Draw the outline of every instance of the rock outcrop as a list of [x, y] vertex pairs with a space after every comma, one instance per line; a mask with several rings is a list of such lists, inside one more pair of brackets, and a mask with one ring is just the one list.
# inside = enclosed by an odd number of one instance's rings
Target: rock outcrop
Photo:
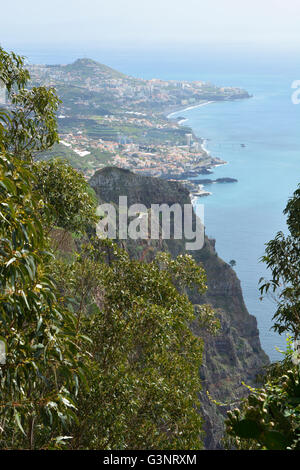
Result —
[[119, 196], [127, 196], [128, 200], [128, 205], [139, 203], [149, 207], [153, 204], [165, 203], [171, 205], [174, 203], [190, 203], [189, 196], [189, 191], [182, 186], [179, 182], [169, 181], [158, 178], [147, 176], [136, 175], [128, 170], [114, 167], [107, 167], [96, 172], [89, 182], [95, 191], [100, 200], [107, 202], [119, 203]]

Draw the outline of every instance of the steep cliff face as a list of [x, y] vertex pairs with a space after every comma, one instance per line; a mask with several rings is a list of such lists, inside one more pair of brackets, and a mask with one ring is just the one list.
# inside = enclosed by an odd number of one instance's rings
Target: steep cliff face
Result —
[[89, 182], [95, 191], [100, 200], [117, 204], [119, 203], [119, 196], [127, 196], [128, 200], [128, 205], [139, 203], [149, 207], [153, 204], [167, 203], [171, 205], [175, 203], [189, 203], [189, 192], [179, 183], [146, 176], [137, 175], [127, 170], [114, 167], [107, 167], [96, 172]]
[[191, 302], [196, 303], [210, 303], [218, 313], [221, 323], [220, 333], [215, 337], [207, 336], [203, 338], [205, 343], [203, 362], [201, 373], [203, 388], [201, 398], [205, 420], [206, 439], [205, 443], [207, 448], [218, 448], [223, 432], [223, 417], [226, 412], [226, 407], [222, 408], [216, 406], [209, 400], [206, 391], [215, 399], [222, 402], [230, 402], [245, 395], [246, 389], [242, 384], [242, 380], [250, 385], [255, 384], [257, 375], [269, 360], [261, 347], [256, 318], [248, 313], [243, 298], [240, 282], [231, 267], [217, 256], [214, 241], [208, 240], [204, 248], [194, 254], [196, 261], [202, 263], [207, 273], [208, 290], [206, 296], [191, 295]]
[[[204, 428], [206, 432], [205, 445], [207, 449], [215, 449], [220, 447], [220, 442], [223, 432], [223, 420], [226, 409], [215, 406], [208, 397], [207, 390], [214, 399], [223, 402], [231, 402], [245, 394], [246, 390], [242, 383], [254, 384], [256, 376], [268, 362], [268, 357], [261, 348], [256, 318], [249, 314], [244, 303], [240, 282], [231, 267], [218, 257], [215, 248], [215, 241], [206, 238], [204, 247], [200, 250], [189, 252], [198, 263], [202, 263], [207, 273], [207, 279], [208, 289], [206, 295], [200, 295], [194, 292], [190, 292], [190, 298], [193, 304], [209, 303], [213, 306], [221, 322], [221, 328], [217, 336], [204, 335], [202, 331], [194, 331], [203, 338], [205, 344], [203, 360], [203, 365], [200, 371], [202, 382], [202, 390], [200, 394], [202, 405], [201, 409], [204, 419]], [[155, 178], [139, 176], [128, 171], [115, 168], [106, 168], [95, 173], [90, 182], [100, 201], [111, 202], [118, 204], [119, 196], [128, 196], [128, 204], [141, 203], [148, 208], [153, 204], [170, 204], [178, 203], [182, 205], [190, 203], [189, 192], [179, 183], [166, 181]], [[159, 246], [154, 243], [152, 254], [158, 249], [167, 250], [174, 256], [185, 252], [185, 240], [170, 240], [162, 242]], [[134, 256], [139, 251], [135, 249], [137, 242], [129, 242], [127, 246]]]

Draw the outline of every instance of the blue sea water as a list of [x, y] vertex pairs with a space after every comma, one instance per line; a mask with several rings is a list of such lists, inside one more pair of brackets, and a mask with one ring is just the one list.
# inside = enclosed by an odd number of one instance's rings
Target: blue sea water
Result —
[[291, 82], [300, 78], [300, 69], [292, 55], [287, 58], [277, 53], [271, 54], [241, 50], [206, 49], [170, 51], [108, 51], [86, 46], [67, 50], [14, 49], [18, 52], [27, 55], [32, 63], [68, 63], [79, 57], [90, 57], [132, 75], [147, 78], [157, 77], [166, 79], [207, 80], [219, 85], [244, 87], [254, 98], [232, 102], [214, 103], [203, 107], [177, 113], [187, 118], [186, 124], [192, 127], [197, 136], [207, 139], [206, 149], [229, 163], [214, 170], [214, 177], [235, 177], [239, 182], [232, 184], [215, 184], [206, 187], [213, 195], [198, 200], [198, 204], [205, 203], [205, 222], [207, 234], [216, 239], [217, 253], [226, 261], [236, 259], [236, 271], [241, 283], [246, 304], [250, 313], [257, 317], [262, 346], [272, 360], [282, 359], [275, 347], [285, 348], [285, 338], [271, 331], [272, 317], [276, 309], [275, 300], [268, 298], [261, 302], [258, 287], [259, 277], [269, 277], [265, 267], [259, 260], [264, 252], [264, 244], [280, 230], [286, 231], [285, 219], [282, 213], [287, 201], [300, 181], [300, 106], [293, 105], [291, 99]]
[[300, 107], [291, 103], [291, 78], [283, 76], [248, 76], [236, 75], [228, 77], [216, 77], [216, 81], [222, 79], [222, 83], [245, 87], [254, 96], [250, 99], [233, 102], [216, 103], [182, 112], [177, 114], [188, 118], [184, 125], [190, 125], [198, 136], [208, 140], [205, 146], [212, 154], [225, 160], [228, 164], [215, 168], [213, 178], [232, 177], [238, 179], [238, 183], [206, 185], [206, 189], [212, 192], [211, 197], [199, 198], [196, 204], [205, 204], [205, 222], [207, 234], [216, 239], [216, 247], [219, 255], [227, 262], [232, 259], [237, 260], [236, 271], [241, 282], [245, 301], [250, 313], [257, 317], [262, 345], [272, 360], [280, 359], [281, 355], [275, 348], [285, 349], [285, 337], [279, 336], [270, 330], [276, 306], [275, 300], [270, 297], [261, 302], [258, 287], [259, 278], [268, 276], [265, 266], [259, 260], [264, 252], [264, 244], [279, 231], [286, 231], [285, 219], [282, 213], [287, 201], [300, 182]]

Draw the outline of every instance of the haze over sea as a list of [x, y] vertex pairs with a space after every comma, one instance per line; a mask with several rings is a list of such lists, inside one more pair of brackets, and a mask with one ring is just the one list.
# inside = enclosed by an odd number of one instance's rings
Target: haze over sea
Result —
[[177, 113], [189, 120], [185, 124], [192, 127], [197, 136], [207, 139], [206, 148], [214, 155], [226, 160], [228, 164], [215, 169], [213, 177], [232, 177], [238, 179], [238, 184], [215, 184], [205, 187], [214, 194], [205, 198], [199, 198], [197, 203], [205, 203], [205, 222], [207, 235], [216, 239], [216, 251], [225, 261], [236, 260], [236, 272], [241, 281], [244, 296], [249, 312], [257, 317], [262, 346], [272, 360], [281, 359], [281, 354], [276, 351], [275, 346], [285, 349], [285, 339], [270, 331], [276, 306], [273, 299], [259, 300], [258, 282], [260, 277], [268, 275], [264, 265], [258, 261], [264, 252], [264, 244], [280, 230], [286, 231], [285, 219], [282, 213], [287, 201], [300, 181], [300, 107], [291, 103], [291, 83], [300, 78], [300, 68], [291, 54], [288, 58], [278, 52], [274, 53], [247, 51], [243, 48], [234, 48], [230, 53], [217, 47], [209, 49], [202, 47], [191, 50], [179, 49], [167, 51], [102, 50], [86, 46], [67, 50], [43, 50], [15, 48], [16, 52], [25, 54], [32, 63], [69, 63], [79, 57], [89, 57], [116, 68], [125, 73], [139, 77], [187, 80], [207, 80], [219, 85], [244, 87], [253, 96], [250, 100], [217, 103]]

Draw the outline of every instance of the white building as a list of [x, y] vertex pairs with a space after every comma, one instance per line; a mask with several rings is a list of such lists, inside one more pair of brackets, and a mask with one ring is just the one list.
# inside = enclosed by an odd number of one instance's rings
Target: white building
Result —
[[188, 146], [190, 147], [192, 143], [192, 136], [193, 138], [192, 134], [185, 134], [186, 138], [187, 146]]

